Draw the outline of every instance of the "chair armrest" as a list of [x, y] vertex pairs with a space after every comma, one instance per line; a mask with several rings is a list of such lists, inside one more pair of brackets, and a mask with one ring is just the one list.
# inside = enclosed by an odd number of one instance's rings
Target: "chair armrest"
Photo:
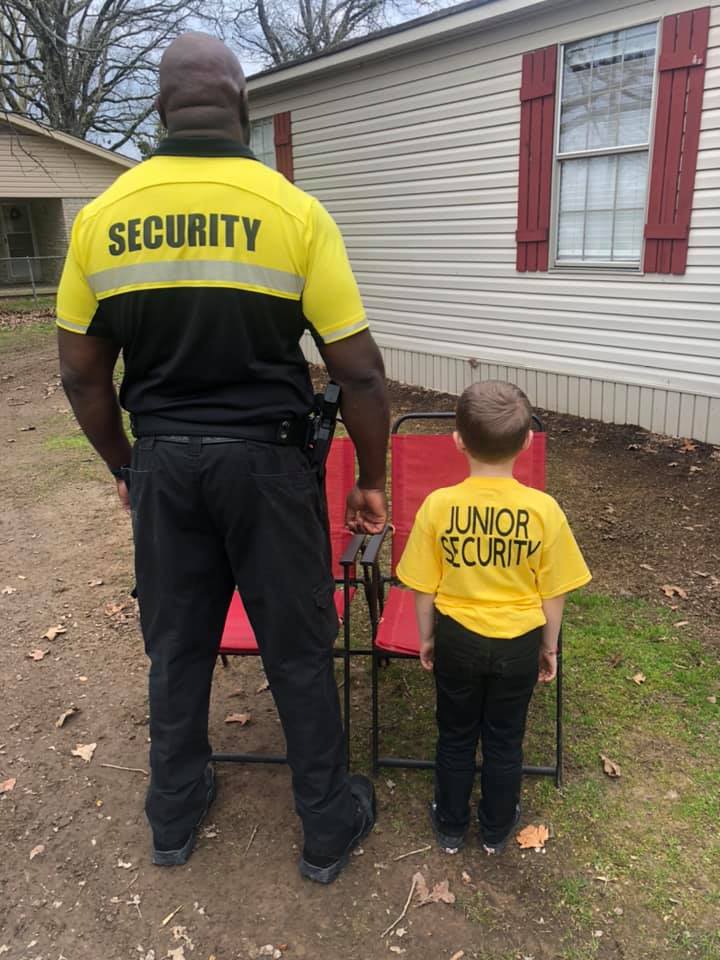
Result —
[[354, 534], [339, 561], [340, 565], [344, 567], [352, 566], [356, 561], [359, 553], [365, 540], [365, 535], [361, 534]]
[[385, 528], [381, 533], [373, 535], [368, 541], [364, 551], [361, 562], [364, 567], [374, 566], [377, 562], [379, 552], [389, 532], [392, 528], [390, 524], [386, 524]]

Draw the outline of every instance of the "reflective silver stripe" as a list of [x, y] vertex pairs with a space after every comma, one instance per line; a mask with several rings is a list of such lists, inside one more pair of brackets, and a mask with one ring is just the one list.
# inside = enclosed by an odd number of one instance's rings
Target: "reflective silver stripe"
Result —
[[329, 344], [348, 337], [367, 328], [369, 323], [364, 315], [360, 320], [339, 329], [331, 331], [323, 338], [323, 342]]
[[211, 260], [179, 260], [175, 261], [148, 262], [106, 269], [90, 275], [87, 280], [96, 295], [125, 287], [145, 284], [194, 282], [235, 283], [260, 287], [288, 294], [300, 295], [304, 286], [303, 278], [285, 271], [231, 261]]
[[57, 316], [57, 325], [70, 331], [84, 334], [87, 331], [89, 324], [82, 324], [62, 318], [63, 317]]

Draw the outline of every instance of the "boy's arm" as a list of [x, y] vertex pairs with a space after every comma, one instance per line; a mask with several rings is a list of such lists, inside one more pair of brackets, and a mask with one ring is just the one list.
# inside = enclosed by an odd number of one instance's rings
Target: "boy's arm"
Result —
[[416, 615], [418, 624], [420, 640], [420, 661], [423, 668], [428, 671], [432, 671], [434, 662], [434, 630], [435, 622], [434, 595], [414, 591]]
[[555, 678], [557, 671], [558, 642], [565, 602], [565, 594], [551, 599], [542, 600], [542, 606], [547, 622], [543, 628], [543, 632], [539, 660], [539, 682], [548, 683]]

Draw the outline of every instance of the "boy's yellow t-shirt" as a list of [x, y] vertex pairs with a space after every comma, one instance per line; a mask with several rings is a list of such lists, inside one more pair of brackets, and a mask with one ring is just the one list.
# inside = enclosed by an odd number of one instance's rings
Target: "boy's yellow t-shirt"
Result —
[[492, 638], [515, 638], [546, 623], [541, 601], [561, 595], [589, 583], [591, 576], [561, 508], [550, 495], [521, 484], [512, 477], [468, 477], [463, 483], [431, 492], [420, 508], [396, 573], [401, 581], [413, 590], [434, 595], [437, 609], [474, 632]]

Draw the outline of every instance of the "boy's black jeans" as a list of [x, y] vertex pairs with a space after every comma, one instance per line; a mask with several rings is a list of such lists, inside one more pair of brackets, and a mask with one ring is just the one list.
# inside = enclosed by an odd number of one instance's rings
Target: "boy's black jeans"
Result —
[[462, 835], [468, 827], [470, 816], [469, 805], [474, 779], [478, 740], [482, 744], [481, 798], [478, 814], [483, 840], [489, 844], [501, 842], [512, 828], [519, 799], [522, 773], [522, 747], [529, 704], [538, 676], [538, 661], [542, 627], [514, 639], [491, 639], [472, 632], [451, 618], [438, 612], [435, 633], [435, 675], [439, 735], [437, 743], [435, 797], [440, 828], [450, 835]]

